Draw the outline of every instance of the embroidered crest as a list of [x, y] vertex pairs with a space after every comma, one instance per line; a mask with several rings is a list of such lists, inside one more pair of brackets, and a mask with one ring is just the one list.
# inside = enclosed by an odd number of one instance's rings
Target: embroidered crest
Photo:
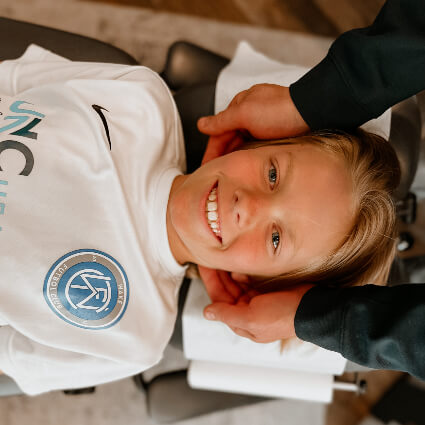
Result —
[[119, 321], [126, 310], [129, 294], [129, 287], [127, 277], [124, 270], [116, 260], [107, 254], [100, 251], [87, 249], [89, 250], [79, 250], [68, 253], [55, 262], [49, 271], [45, 279], [43, 291], [46, 300], [51, 309], [61, 318], [70, 324], [87, 329], [102, 329], [111, 327]]

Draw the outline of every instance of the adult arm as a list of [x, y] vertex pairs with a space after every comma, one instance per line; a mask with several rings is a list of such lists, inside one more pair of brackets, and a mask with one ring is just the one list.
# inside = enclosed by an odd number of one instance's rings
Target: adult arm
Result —
[[311, 129], [330, 128], [354, 128], [373, 118], [377, 117], [394, 104], [425, 89], [425, 2], [421, 0], [388, 0], [370, 27], [352, 30], [341, 35], [332, 45], [325, 59], [299, 80], [290, 86], [290, 94], [295, 105]]
[[392, 287], [383, 287], [372, 285], [340, 289], [316, 287], [306, 293], [300, 303], [295, 318], [295, 331], [298, 337], [327, 349], [341, 353], [346, 358], [359, 364], [378, 369], [390, 369], [404, 371], [425, 380], [425, 284], [409, 284]]
[[[293, 136], [311, 129], [330, 128], [350, 129], [378, 116], [388, 108], [400, 101], [425, 89], [425, 5], [424, 0], [388, 0], [371, 26], [366, 28], [352, 30], [341, 35], [332, 45], [326, 57], [310, 71], [288, 89], [280, 86], [272, 85], [257, 85], [237, 95], [226, 110], [212, 117], [199, 120], [198, 126], [201, 131], [212, 136], [218, 136], [233, 130], [246, 129], [257, 138], [264, 139]], [[217, 152], [225, 152], [225, 147], [221, 147]], [[212, 159], [213, 155], [208, 155], [208, 159]], [[212, 137], [212, 144], [217, 141]]]

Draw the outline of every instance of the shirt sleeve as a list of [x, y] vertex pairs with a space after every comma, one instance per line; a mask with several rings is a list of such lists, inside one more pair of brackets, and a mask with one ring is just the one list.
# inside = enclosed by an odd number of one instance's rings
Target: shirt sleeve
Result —
[[405, 371], [425, 381], [425, 284], [409, 284], [392, 287], [383, 287], [372, 285], [348, 288], [333, 288], [315, 287], [307, 292], [300, 303], [295, 319], [295, 329], [298, 337], [327, 349], [341, 353], [346, 358], [359, 364], [373, 368]]
[[69, 82], [72, 80], [108, 80], [125, 79], [129, 78], [133, 80], [152, 79], [153, 71], [145, 67], [106, 63], [82, 62], [75, 62], [64, 58], [38, 46], [31, 44], [19, 59], [3, 61], [0, 65], [0, 94], [10, 96], [14, 96], [22, 92], [32, 88], [50, 84]]
[[23, 392], [29, 395], [37, 395], [48, 391], [83, 388], [89, 387], [134, 375], [143, 371], [140, 366], [123, 362], [121, 363], [111, 359], [93, 356], [75, 352], [58, 349], [40, 344], [28, 338], [7, 326], [2, 326], [0, 330], [0, 369], [7, 375], [14, 379]]
[[377, 116], [396, 103], [417, 93], [425, 88], [425, 7], [423, 0], [388, 0], [371, 26], [366, 28], [352, 30], [341, 35], [332, 45], [326, 58], [299, 80], [290, 86], [291, 97], [302, 116], [312, 130], [323, 128], [341, 128], [348, 129], [356, 127]]

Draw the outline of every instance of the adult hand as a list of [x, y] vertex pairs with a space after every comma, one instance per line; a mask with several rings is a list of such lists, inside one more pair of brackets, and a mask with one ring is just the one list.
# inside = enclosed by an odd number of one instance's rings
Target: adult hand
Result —
[[291, 288], [283, 291], [261, 294], [235, 282], [228, 273], [199, 267], [200, 274], [202, 278], [213, 303], [205, 308], [204, 315], [206, 319], [222, 321], [227, 325], [237, 334], [260, 343], [266, 343], [295, 336], [294, 320], [297, 309], [303, 296], [313, 285], [303, 285]]
[[310, 129], [301, 116], [290, 97], [289, 88], [273, 84], [258, 84], [236, 95], [225, 110], [214, 116], [204, 117], [198, 121], [198, 129], [202, 132], [211, 136], [204, 158], [204, 162], [229, 151], [228, 144], [238, 139], [236, 145], [242, 141], [247, 134], [256, 139], [276, 139], [298, 135], [306, 132]]
[[244, 141], [244, 136], [239, 132], [235, 131], [231, 131], [218, 136], [212, 136], [209, 138], [207, 146], [202, 159], [201, 164], [203, 164], [213, 159], [226, 154], [232, 152], [242, 145]]

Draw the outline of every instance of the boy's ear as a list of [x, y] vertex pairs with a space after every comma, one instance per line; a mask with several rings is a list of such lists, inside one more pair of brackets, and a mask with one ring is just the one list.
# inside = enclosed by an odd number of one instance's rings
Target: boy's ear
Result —
[[250, 283], [250, 279], [249, 275], [240, 273], [232, 272], [231, 275], [232, 279], [238, 283], [242, 283], [246, 284]]

